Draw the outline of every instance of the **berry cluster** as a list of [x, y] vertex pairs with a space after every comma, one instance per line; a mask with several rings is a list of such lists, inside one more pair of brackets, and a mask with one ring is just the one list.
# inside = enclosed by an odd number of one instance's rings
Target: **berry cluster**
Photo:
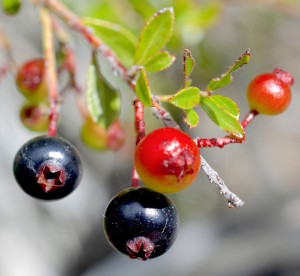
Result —
[[[115, 196], [107, 206], [104, 218], [104, 230], [108, 240], [115, 249], [133, 259], [145, 260], [157, 257], [165, 253], [172, 245], [176, 239], [179, 219], [175, 204], [162, 193], [171, 193], [178, 192], [186, 188], [194, 182], [200, 169], [201, 156], [197, 145], [187, 134], [175, 128], [166, 127], [155, 130], [147, 135], [138, 143], [134, 156], [134, 165], [141, 180], [147, 188], [138, 187], [125, 189]], [[73, 191], [80, 182], [82, 171], [82, 167], [79, 155], [75, 147], [62, 138], [43, 135], [29, 141], [22, 146], [16, 155], [13, 167], [15, 178], [22, 189], [28, 194], [39, 199], [50, 200], [63, 198]], [[290, 74], [279, 69], [275, 69], [273, 73], [259, 75], [250, 82], [247, 94], [251, 112], [274, 115], [283, 112], [288, 106], [291, 100], [290, 86], [294, 82]], [[45, 104], [47, 88], [44, 84], [44, 62], [40, 60], [35, 60], [24, 65], [18, 74], [17, 83], [20, 90], [29, 102], [22, 108], [21, 117], [24, 125], [33, 130], [43, 131], [47, 130], [49, 120], [40, 107]], [[123, 146], [124, 136], [117, 121], [107, 131], [88, 116], [81, 131], [82, 140], [91, 148], [101, 150], [109, 148], [116, 150]]]
[[[239, 108], [235, 102], [223, 95], [214, 95], [215, 91], [229, 84], [232, 79], [231, 73], [249, 62], [250, 54], [249, 49], [244, 53], [218, 78], [214, 78], [203, 91], [196, 87], [191, 86], [191, 75], [195, 62], [189, 50], [184, 50], [184, 77], [183, 88], [172, 95], [151, 95], [147, 72], [159, 72], [171, 66], [175, 59], [173, 55], [163, 49], [173, 29], [174, 13], [173, 8], [165, 8], [153, 15], [142, 31], [139, 38], [133, 45], [137, 44], [131, 61], [124, 61], [112, 50], [93, 34], [87, 26], [97, 24], [86, 19], [84, 23], [57, 1], [44, 1], [40, 12], [43, 31], [44, 57], [31, 60], [19, 67], [16, 76], [16, 86], [26, 100], [20, 112], [21, 122], [30, 130], [44, 132], [48, 130], [48, 135], [39, 136], [25, 143], [16, 154], [13, 166], [13, 173], [18, 184], [27, 194], [38, 199], [47, 200], [60, 199], [70, 194], [79, 184], [82, 174], [82, 164], [78, 151], [71, 143], [56, 135], [59, 112], [65, 90], [70, 88], [76, 92], [79, 110], [84, 121], [80, 134], [83, 143], [95, 150], [118, 150], [123, 146], [125, 139], [124, 131], [119, 119], [120, 105], [119, 93], [109, 85], [101, 73], [97, 55], [100, 51], [110, 64], [114, 72], [119, 74], [133, 91], [136, 97], [134, 102], [135, 112], [135, 124], [137, 136], [131, 187], [122, 191], [111, 200], [106, 209], [104, 219], [104, 229], [107, 239], [116, 250], [134, 259], [148, 260], [164, 254], [173, 244], [177, 236], [179, 217], [175, 205], [164, 193], [176, 193], [190, 186], [198, 176], [201, 166], [211, 181], [215, 181], [226, 198], [230, 207], [242, 206], [243, 202], [222, 183], [218, 174], [211, 169], [200, 155], [199, 148], [216, 146], [221, 148], [228, 144], [245, 142], [245, 128], [257, 114], [276, 115], [286, 110], [291, 101], [292, 75], [280, 69], [276, 69], [271, 73], [261, 74], [250, 82], [247, 92], [250, 111], [243, 121], [239, 122]], [[85, 37], [93, 48], [91, 61], [89, 65], [86, 90], [83, 94], [75, 82], [76, 65], [74, 53], [70, 47], [68, 35], [55, 18], [50, 15], [49, 10]], [[197, 126], [199, 118], [194, 108], [199, 105], [210, 119], [229, 135], [222, 138], [203, 139], [197, 138], [193, 139], [181, 130], [170, 114], [159, 103], [164, 100], [184, 112], [184, 122], [191, 128]], [[166, 126], [145, 134], [144, 106], [152, 107], [153, 114]], [[123, 29], [109, 23], [103, 25], [106, 41], [110, 33], [114, 36], [110, 43], [120, 42], [115, 36], [117, 32]], [[67, 71], [69, 85], [58, 94], [57, 75]], [[22, 1], [8, 2], [4, 6], [4, 11], [11, 15], [17, 13]], [[131, 45], [136, 38], [124, 29], [123, 38]], [[55, 54], [54, 36], [59, 43]], [[140, 180], [147, 187], [140, 187]]]

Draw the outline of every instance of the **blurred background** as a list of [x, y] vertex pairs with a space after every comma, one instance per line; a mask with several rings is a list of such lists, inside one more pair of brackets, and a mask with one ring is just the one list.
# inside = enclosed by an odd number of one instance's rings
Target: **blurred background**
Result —
[[[242, 276], [300, 275], [300, 154], [299, 150], [300, 134], [299, 120], [300, 88], [300, 4], [298, 0], [241, 1], [187, 1], [179, 0], [147, 1], [121, 0], [73, 1], [69, 0], [64, 3], [79, 15], [100, 18], [122, 25], [137, 35], [148, 18], [156, 11], [165, 6], [175, 6], [175, 25], [174, 34], [167, 48], [172, 53], [176, 53], [177, 59], [174, 65], [162, 73], [149, 74], [150, 85], [154, 94], [172, 94], [182, 86], [182, 53], [185, 48], [190, 49], [196, 61], [196, 66], [192, 75], [193, 85], [204, 89], [211, 78], [219, 76], [247, 48], [251, 49], [251, 62], [234, 74], [234, 81], [219, 92], [235, 100], [239, 105], [242, 119], [248, 112], [246, 92], [249, 81], [260, 73], [269, 72], [278, 67], [291, 73], [296, 81], [292, 89], [293, 97], [290, 107], [281, 115], [272, 117], [260, 115], [246, 130], [246, 144], [229, 145], [222, 149], [204, 149], [200, 152], [223, 179], [229, 188], [245, 200], [245, 206], [235, 209], [228, 209], [225, 200], [202, 171], [194, 184], [183, 192], [169, 196], [178, 207], [181, 223], [178, 238], [172, 248], [163, 256], [146, 262], [134, 261], [114, 251], [107, 242], [103, 230], [103, 214], [110, 199], [121, 190], [130, 186], [130, 182], [135, 139], [132, 102], [133, 94], [122, 80], [113, 76], [102, 59], [105, 74], [113, 86], [119, 88], [122, 98], [121, 121], [126, 133], [126, 143], [119, 152], [97, 152], [86, 147], [80, 140], [80, 131], [83, 121], [79, 113], [72, 93], [67, 94], [62, 107], [58, 133], [73, 143], [79, 150], [84, 164], [84, 174], [80, 185], [71, 195], [61, 200], [50, 202], [39, 201], [26, 195], [15, 182], [12, 170], [12, 164], [16, 152], [25, 142], [39, 134], [25, 129], [19, 119], [19, 113], [24, 100], [17, 90], [14, 76], [8, 73], [0, 82], [0, 276], [42, 276], [151, 275], [205, 275]], [[20, 11], [16, 16], [7, 16], [0, 10], [0, 24], [11, 42], [13, 56], [19, 65], [30, 59], [42, 56], [43, 50], [38, 9], [25, 1]], [[84, 89], [91, 50], [87, 42], [71, 30], [72, 45], [75, 49], [78, 69], [75, 80]], [[211, 122], [203, 111], [199, 109], [200, 125], [191, 131], [182, 124], [180, 112], [166, 106], [185, 131], [193, 137], [221, 137], [225, 134]], [[146, 131], [162, 126], [146, 109]], [[0, 65], [5, 61], [5, 55], [0, 51]]]

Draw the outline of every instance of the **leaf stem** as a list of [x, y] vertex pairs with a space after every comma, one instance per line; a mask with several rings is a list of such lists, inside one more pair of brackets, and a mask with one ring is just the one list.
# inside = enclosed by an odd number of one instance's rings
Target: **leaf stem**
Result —
[[48, 132], [49, 136], [55, 136], [57, 129], [57, 124], [59, 112], [58, 97], [57, 79], [56, 70], [56, 65], [54, 49], [54, 42], [52, 26], [51, 18], [48, 12], [45, 8], [40, 8], [40, 17], [42, 25], [43, 31], [43, 38], [44, 50], [46, 69], [47, 82], [48, 86], [48, 90], [50, 105], [50, 110], [49, 125]]

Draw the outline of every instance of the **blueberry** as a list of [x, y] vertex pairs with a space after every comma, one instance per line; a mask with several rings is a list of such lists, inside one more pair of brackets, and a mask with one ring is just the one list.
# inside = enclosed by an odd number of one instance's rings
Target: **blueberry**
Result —
[[154, 258], [163, 254], [171, 247], [175, 240], [177, 235], [177, 228], [179, 221], [177, 210], [173, 202], [164, 195], [146, 188], [129, 188], [121, 192], [112, 199], [106, 210], [104, 218], [104, 228], [106, 236], [113, 247], [118, 251], [129, 256], [130, 258], [135, 259], [147, 260], [149, 258]]
[[77, 149], [63, 138], [47, 136], [46, 135], [37, 137], [27, 142], [20, 148], [15, 157], [13, 167], [14, 175], [21, 188], [28, 194], [36, 198], [47, 200], [63, 198], [72, 192], [76, 188], [80, 181], [82, 173], [82, 164]]

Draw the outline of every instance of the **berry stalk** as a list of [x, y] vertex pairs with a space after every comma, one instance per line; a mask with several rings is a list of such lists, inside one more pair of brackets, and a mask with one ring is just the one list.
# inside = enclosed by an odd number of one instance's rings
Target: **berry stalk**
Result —
[[50, 105], [50, 110], [49, 125], [48, 132], [49, 136], [55, 136], [56, 134], [58, 117], [59, 113], [58, 96], [57, 77], [56, 70], [56, 65], [54, 47], [54, 42], [52, 24], [51, 18], [47, 10], [41, 7], [40, 13], [40, 17], [42, 25], [43, 33], [44, 53], [45, 57], [46, 71], [48, 90], [49, 99]]
[[[144, 105], [136, 98], [133, 103], [134, 104], [135, 118], [136, 141], [136, 146], [138, 145], [141, 140], [145, 137], [145, 130], [144, 111]], [[133, 166], [131, 184], [132, 187], [139, 187], [139, 177], [137, 173], [134, 164]]]

